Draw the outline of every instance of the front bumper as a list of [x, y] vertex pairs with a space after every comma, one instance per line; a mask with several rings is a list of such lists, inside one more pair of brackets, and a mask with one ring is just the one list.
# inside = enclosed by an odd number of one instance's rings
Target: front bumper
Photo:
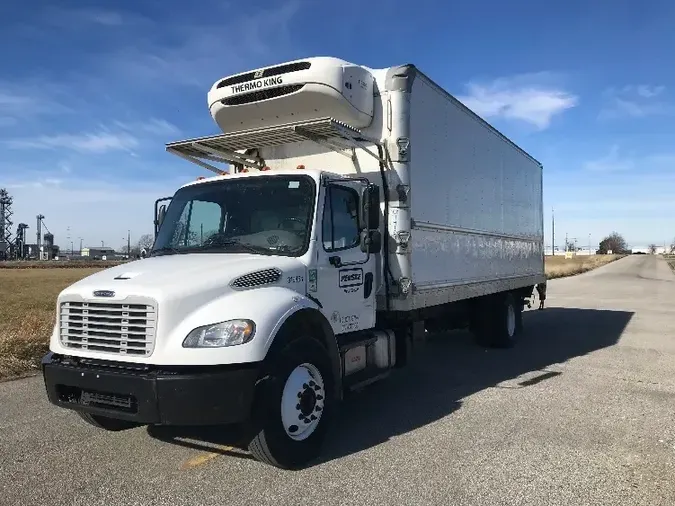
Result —
[[247, 420], [251, 411], [260, 364], [240, 364], [224, 366], [177, 367], [154, 366], [85, 359], [56, 355], [50, 352], [42, 360], [43, 375], [49, 401], [60, 407], [146, 424], [177, 425], [209, 425], [235, 423]]

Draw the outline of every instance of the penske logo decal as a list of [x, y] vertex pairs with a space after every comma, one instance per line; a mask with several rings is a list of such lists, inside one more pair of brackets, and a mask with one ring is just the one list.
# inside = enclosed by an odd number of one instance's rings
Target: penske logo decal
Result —
[[262, 79], [247, 82], [236, 85], [230, 87], [231, 89], [231, 93], [234, 94], [252, 91], [272, 86], [277, 86], [283, 84], [283, 80], [281, 76], [276, 76], [268, 78]]
[[359, 268], [355, 269], [344, 269], [339, 271], [339, 286], [342, 288], [361, 286], [363, 283], [363, 270]]

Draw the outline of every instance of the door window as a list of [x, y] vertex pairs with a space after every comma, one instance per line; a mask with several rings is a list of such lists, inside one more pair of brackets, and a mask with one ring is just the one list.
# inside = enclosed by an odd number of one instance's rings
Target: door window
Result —
[[354, 189], [332, 185], [329, 186], [322, 219], [323, 224], [322, 237], [324, 249], [328, 252], [338, 251], [355, 247], [359, 244], [360, 240], [358, 216], [358, 194]]

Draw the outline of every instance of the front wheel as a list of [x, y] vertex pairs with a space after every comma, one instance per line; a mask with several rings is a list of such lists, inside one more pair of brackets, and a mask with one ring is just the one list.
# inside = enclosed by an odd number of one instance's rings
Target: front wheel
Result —
[[260, 392], [261, 409], [258, 414], [259, 431], [249, 444], [249, 450], [257, 460], [280, 468], [289, 469], [301, 467], [318, 457], [337, 401], [334, 391], [334, 380], [328, 354], [321, 344], [311, 338], [303, 338], [292, 342], [282, 349], [271, 365], [270, 379]]

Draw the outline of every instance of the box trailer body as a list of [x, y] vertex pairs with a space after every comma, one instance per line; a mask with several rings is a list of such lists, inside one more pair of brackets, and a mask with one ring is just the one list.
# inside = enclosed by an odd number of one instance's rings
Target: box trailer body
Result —
[[166, 144], [168, 151], [218, 174], [186, 184], [164, 205], [156, 204], [156, 238], [150, 257], [97, 273], [63, 290], [57, 302], [58, 316], [43, 369], [50, 401], [79, 412], [88, 422], [110, 429], [142, 423], [161, 424], [246, 423], [253, 429], [250, 449], [258, 459], [282, 467], [302, 466], [316, 456], [343, 391], [364, 386], [405, 365], [427, 331], [468, 326], [482, 345], [512, 346], [521, 329], [523, 307], [537, 284], [545, 282], [543, 253], [542, 167], [538, 162], [410, 64], [377, 70], [333, 58], [309, 58], [218, 79], [208, 93], [208, 107], [222, 134]]

